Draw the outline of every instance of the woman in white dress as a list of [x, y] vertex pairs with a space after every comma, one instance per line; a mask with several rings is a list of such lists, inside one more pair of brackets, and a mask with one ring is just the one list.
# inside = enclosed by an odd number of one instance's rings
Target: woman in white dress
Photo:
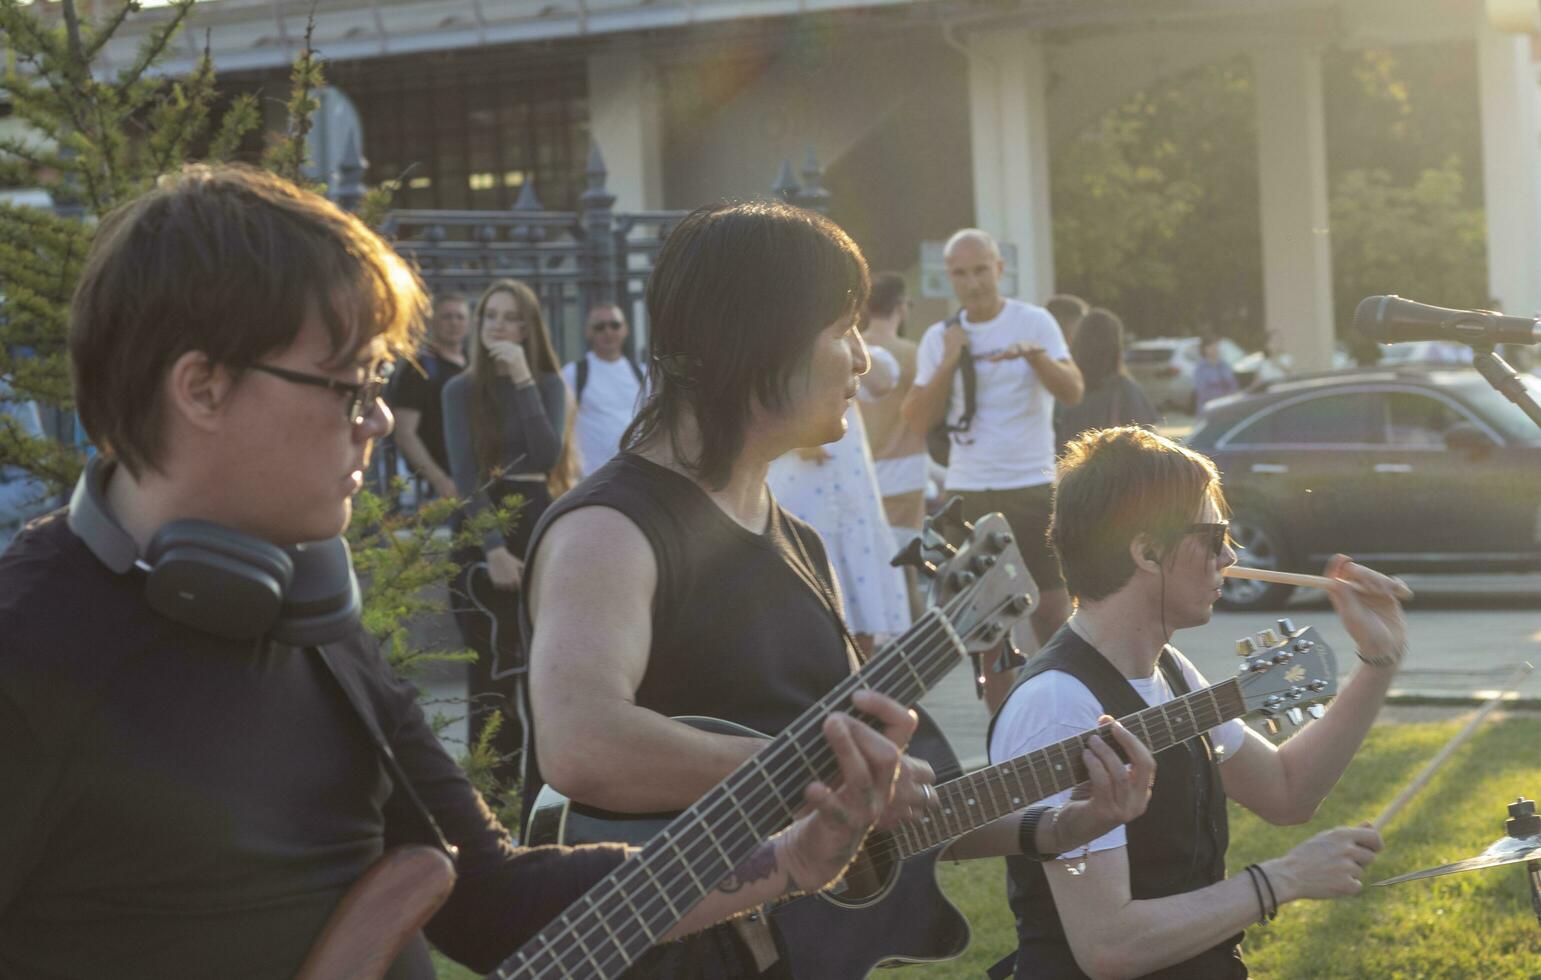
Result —
[[[781, 507], [811, 525], [822, 537], [842, 593], [847, 623], [864, 654], [870, 654], [877, 638], [901, 634], [911, 622], [903, 572], [889, 564], [894, 548], [860, 411], [854, 403], [846, 412], [847, 431], [839, 442], [789, 453], [772, 462], [766, 479]], [[900, 368], [892, 354], [880, 347], [869, 348], [873, 368], [863, 378], [858, 398], [865, 400], [880, 397], [897, 383]]]

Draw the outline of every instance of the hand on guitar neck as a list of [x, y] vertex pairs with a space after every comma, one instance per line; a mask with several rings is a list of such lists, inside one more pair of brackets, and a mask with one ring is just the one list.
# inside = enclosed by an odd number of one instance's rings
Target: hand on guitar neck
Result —
[[[1089, 779], [1075, 787], [1071, 800], [1038, 822], [1034, 844], [1039, 853], [1060, 855], [1139, 817], [1146, 810], [1154, 783], [1156, 763], [1150, 749], [1111, 716], [1103, 715], [1098, 721], [1111, 735], [1111, 742], [1098, 733], [1090, 736], [1082, 757]], [[1015, 811], [953, 841], [941, 854], [942, 860], [962, 860], [1013, 855], [1023, 852], [1019, 836], [1021, 815]]]

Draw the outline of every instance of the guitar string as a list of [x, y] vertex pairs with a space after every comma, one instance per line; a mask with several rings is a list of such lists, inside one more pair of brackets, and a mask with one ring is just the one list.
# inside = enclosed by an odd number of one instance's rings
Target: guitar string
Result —
[[[961, 592], [938, 611], [938, 615], [928, 615], [892, 644], [892, 656], [881, 655], [874, 658], [870, 671], [854, 673], [816, 703], [818, 707], [823, 707], [823, 712], [809, 712], [786, 729], [784, 746], [789, 747], [811, 734], [813, 725], [823, 726], [824, 717], [839, 704], [846, 703], [857, 688], [865, 686], [869, 689], [883, 689], [891, 678], [879, 673], [915, 673], [914, 667], [909, 661], [907, 646], [912, 643], [922, 646], [946, 635], [946, 625], [955, 611], [952, 607], [962, 606], [963, 602], [978, 586], [972, 586]], [[654, 884], [663, 891], [675, 891], [693, 876], [689, 865], [697, 863], [704, 857], [712, 857], [712, 848], [721, 846], [721, 840], [714, 840], [707, 830], [707, 839], [700, 847], [701, 852], [693, 857], [686, 854], [686, 849], [698, 849], [691, 844], [682, 847], [673, 840], [663, 846], [673, 846], [676, 856], [684, 863], [683, 874], [679, 874], [661, 885], [657, 880], [664, 875], [652, 875]], [[695, 823], [719, 823], [732, 815], [730, 811], [717, 814], [711, 810], [724, 804], [734, 805], [735, 788], [731, 789], [724, 784], [720, 788], [724, 792], [713, 792], [712, 797], [689, 808], [693, 810], [700, 806], [700, 813], [689, 815]], [[622, 873], [605, 887], [613, 892], [633, 891], [647, 872], [643, 867], [644, 859], [652, 857], [644, 846], [644, 854], [626, 863], [636, 865], [629, 869], [623, 865], [615, 871]], [[590, 899], [589, 910], [575, 921], [567, 921], [567, 911], [551, 926], [563, 926], [558, 932], [574, 932], [580, 928], [585, 928], [581, 935], [575, 935], [579, 946], [593, 961], [593, 953], [586, 948], [597, 929], [610, 930], [602, 923], [594, 923], [586, 928], [582, 924], [582, 918], [592, 915], [596, 905]], [[779, 791], [764, 796], [762, 803], [749, 804], [755, 813], [751, 820], [757, 823], [771, 817], [784, 809], [792, 809], [792, 805]], [[789, 775], [796, 775], [805, 766], [795, 752], [787, 752], [787, 764], [768, 774], [763, 763], [759, 768], [761, 777], [768, 777], [769, 789], [780, 790], [779, 784]], [[670, 908], [670, 903], [661, 894], [658, 900], [665, 908], [654, 908], [652, 915], [634, 912], [646, 921], [646, 934], [660, 934], [673, 926], [666, 926], [662, 929], [654, 928], [652, 919]], [[545, 937], [543, 928], [540, 934], [525, 943], [525, 950], [537, 941], [546, 940], [546, 952], [555, 959], [558, 955], [550, 947], [550, 937]], [[826, 767], [834, 760], [832, 751], [823, 740], [819, 740], [814, 749], [818, 756], [829, 752], [829, 761], [820, 760]], [[632, 962], [627, 954], [621, 954], [617, 948], [605, 953], [607, 967], [611, 956], [619, 954], [623, 960], [623, 966]], [[500, 969], [495, 975], [503, 980], [507, 980], [515, 974]], [[514, 967], [523, 966], [528, 957], [517, 951], [512, 955], [522, 961]], [[750, 847], [764, 837], [762, 832], [749, 842]], [[706, 897], [705, 891], [690, 906], [690, 909]], [[566, 963], [557, 962], [558, 967], [566, 969]], [[758, 827], [749, 827], [750, 831], [758, 831]], [[746, 768], [746, 782], [748, 773], [755, 771]], [[656, 855], [661, 851], [661, 847], [652, 852]], [[610, 931], [610, 938], [615, 941], [615, 935]], [[700, 884], [692, 880], [700, 892]], [[723, 874], [732, 871], [731, 865]], [[721, 882], [719, 877], [713, 884]], [[787, 790], [786, 795], [793, 795]], [[688, 908], [684, 914], [689, 914]]]
[[[640, 883], [639, 878], [647, 871], [640, 865], [661, 851], [662, 847], [652, 848], [652, 854], [646, 853], [650, 848], [644, 848], [644, 853], [634, 860], [639, 866], [631, 869], [617, 869], [628, 873], [624, 873], [611, 884], [611, 891], [625, 891], [630, 890]], [[685, 849], [676, 846], [675, 850], [678, 857], [686, 862], [685, 875], [675, 874], [670, 882], [662, 884], [658, 881], [659, 876], [652, 876], [654, 885], [665, 892], [675, 890], [684, 882], [684, 877], [690, 874], [689, 865], [694, 863], [704, 856], [710, 856], [709, 850], [693, 859], [685, 853]], [[925, 633], [941, 633], [941, 629], [935, 629], [940, 625], [937, 617], [932, 616], [930, 624], [924, 621], [915, 625], [919, 628], [911, 632], [917, 633], [917, 637], [910, 637], [908, 633], [895, 642], [900, 651], [907, 640], [913, 640]], [[755, 805], [751, 808], [760, 811], [758, 815], [762, 820], [773, 815], [779, 810], [788, 809], [790, 805], [777, 793], [777, 799], [764, 801], [770, 806]], [[652, 920], [662, 913], [663, 909], [655, 906], [650, 914], [636, 912], [637, 916], [643, 920], [648, 934], [658, 934], [654, 928], [661, 927], [662, 931], [667, 931], [667, 927], [660, 923], [655, 924]], [[860, 675], [852, 675], [850, 679], [844, 682], [818, 702], [820, 707], [824, 707], [823, 702], [831, 700], [833, 695], [841, 693], [841, 689], [848, 687], [854, 689], [857, 685], [851, 682], [857, 680]], [[874, 659], [872, 672], [874, 677], [882, 670], [889, 668], [892, 662], [882, 656]], [[795, 721], [793, 726], [789, 726], [787, 737], [788, 744], [806, 736], [810, 731], [794, 731], [794, 727], [799, 727]], [[697, 815], [690, 815], [698, 819], [708, 817], [707, 808], [720, 801], [714, 799], [702, 801], [696, 805], [701, 807], [701, 813]], [[822, 725], [824, 715], [827, 714], [827, 709], [821, 712], [809, 711], [807, 720], [811, 722], [815, 720]], [[784, 771], [769, 775], [770, 788], [774, 790], [778, 788], [779, 777], [783, 777], [788, 774]], [[591, 927], [585, 930], [587, 934], [575, 936], [580, 946], [586, 947], [590, 935], [594, 931]], [[581, 920], [569, 924], [563, 931], [571, 933], [583, 927]], [[548, 940], [546, 952], [556, 960], [560, 955], [553, 951]], [[660, 902], [666, 907], [670, 905], [664, 895], [659, 895], [656, 901]], [[748, 842], [751, 848], [764, 833], [758, 833], [753, 841]], [[795, 772], [799, 767], [795, 758], [789, 760]], [[722, 795], [731, 802], [732, 790]], [[623, 966], [629, 954], [622, 954]], [[904, 654], [896, 653], [894, 659], [896, 661]], [[607, 964], [612, 953], [605, 953]], [[743, 846], [736, 841], [734, 846]], [[645, 900], [644, 904], [654, 904]], [[505, 975], [501, 972], [497, 975], [501, 977]], [[758, 831], [759, 827], [750, 829]], [[725, 872], [732, 870], [730, 866]], [[811, 732], [811, 726], [801, 726], [808, 727]], [[591, 902], [591, 912], [593, 907]], [[671, 846], [667, 844], [662, 846]]]
[[[925, 617], [891, 645], [894, 651], [885, 651], [871, 661], [870, 670], [853, 674], [816, 703], [821, 712], [811, 710], [783, 731], [785, 747], [790, 748], [811, 733], [814, 724], [822, 726], [824, 717], [836, 706], [847, 702], [856, 689], [864, 686], [870, 689], [885, 689], [890, 678], [879, 674], [917, 673], [908, 654], [915, 652], [904, 648], [911, 643], [922, 646], [946, 636], [951, 616], [977, 586], [961, 593], [938, 610]], [[613, 893], [633, 890], [642, 883], [640, 879], [649, 872], [642, 865], [667, 846], [673, 847], [677, 858], [686, 865], [670, 880], [660, 885], [658, 880], [662, 875], [653, 875], [654, 885], [664, 891], [676, 890], [693, 876], [690, 866], [711, 855], [712, 849], [721, 847], [721, 841], [713, 838], [708, 830], [706, 840], [696, 849], [694, 842], [683, 847], [671, 841], [648, 853], [650, 849], [644, 846], [643, 854], [633, 859], [618, 869], [620, 876], [605, 886]], [[785, 797], [793, 795], [789, 788], [781, 792], [779, 784], [790, 775], [796, 775], [805, 767], [802, 763], [807, 754], [788, 752], [787, 764], [772, 772], [767, 772], [767, 765], [756, 767], [761, 778], [768, 776], [769, 787], [760, 787], [762, 800], [747, 805], [754, 813], [751, 822], [763, 821], [780, 811], [794, 808]], [[733, 806], [737, 787], [730, 788], [723, 783], [710, 799], [703, 799], [686, 811], [697, 824], [709, 822], [718, 823], [733, 815], [731, 811], [715, 813], [724, 804]], [[569, 923], [567, 914], [547, 928], [558, 927], [557, 933], [572, 933], [582, 928], [584, 934], [573, 937], [592, 962], [593, 955], [586, 947], [597, 930], [606, 928], [602, 922], [584, 927], [583, 919], [594, 915], [595, 904], [591, 899], [588, 911]], [[654, 909], [651, 915], [633, 909], [638, 918], [644, 919], [647, 934], [661, 934], [671, 926], [657, 928], [652, 920], [667, 910], [674, 912], [667, 899], [661, 894], [657, 900], [663, 907]], [[547, 930], [543, 930], [512, 955], [522, 961], [511, 968], [518, 969], [536, 954], [524, 955], [534, 942], [545, 941], [545, 953], [556, 959], [558, 954], [551, 950], [551, 938], [544, 935]], [[834, 760], [825, 740], [819, 739], [814, 747], [815, 755], [822, 756], [828, 754], [831, 758], [817, 761], [826, 768]], [[604, 954], [607, 967], [611, 956], [621, 954], [623, 967], [634, 960], [633, 955], [616, 949]], [[516, 975], [501, 968], [494, 976], [506, 980]], [[747, 843], [751, 849], [764, 835], [762, 831]], [[704, 891], [692, 904], [692, 908], [707, 895]], [[686, 853], [687, 849], [701, 851], [693, 857]], [[755, 769], [745, 769], [746, 785], [750, 774]], [[565, 969], [565, 964], [557, 962], [557, 967]], [[731, 872], [731, 864], [724, 873]], [[916, 698], [925, 690], [924, 685]], [[721, 882], [719, 876], [713, 883]], [[613, 931], [609, 937], [614, 941]], [[699, 807], [699, 812], [690, 814]]]
[[[1056, 750], [1064, 751], [1067, 747], [1084, 745], [1083, 739], [1093, 733], [1094, 729], [992, 766], [981, 769], [937, 787], [937, 794], [957, 792], [959, 784], [976, 781], [981, 787], [992, 774], [999, 775], [1004, 786], [1004, 777], [1010, 775], [1020, 780], [1022, 770], [1033, 770], [1035, 785], [1042, 785], [1045, 781], [1037, 778], [1040, 768], [1040, 760], [1046, 765], [1050, 764], [1050, 754]], [[938, 824], [948, 836], [918, 851], [910, 851], [897, 836], [900, 827], [909, 827], [910, 833], [920, 839], [931, 831], [928, 826], [912, 818], [867, 845], [864, 849], [869, 859], [907, 858], [954, 840], [990, 821], [977, 823], [954, 835], [938, 820]], [[1158, 714], [1164, 706], [1192, 699], [1195, 703], [1203, 696], [1212, 696], [1220, 688], [1236, 681], [1232, 678], [1161, 705], [1152, 706], [1119, 720], [1127, 729], [1136, 722], [1150, 734], [1143, 741], [1154, 754], [1180, 742], [1174, 741], [1160, 748], [1155, 747], [1155, 733], [1149, 733], [1148, 723], [1138, 721], [1145, 716]], [[1215, 713], [1214, 720], [1195, 721], [1195, 736], [1227, 720], [1223, 711], [1210, 707]], [[1059, 792], [1066, 787], [1060, 787], [1054, 791], [1002, 812], [1008, 813]], [[1051, 768], [1046, 782], [1054, 786]], [[988, 797], [988, 787], [977, 796]], [[1199, 711], [1191, 711], [1197, 717]]]

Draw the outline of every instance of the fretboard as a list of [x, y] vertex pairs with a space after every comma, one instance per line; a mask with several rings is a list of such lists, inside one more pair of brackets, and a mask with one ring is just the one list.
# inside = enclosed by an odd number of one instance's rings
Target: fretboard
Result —
[[[1089, 777], [1081, 757], [1094, 731], [1089, 731], [937, 786], [937, 802], [929, 815], [899, 824], [891, 833], [902, 857], [909, 857], [956, 838], [1015, 811], [1086, 781]], [[1154, 753], [1193, 738], [1212, 727], [1247, 713], [1239, 680], [1232, 678], [1120, 719], [1121, 723]]]
[[614, 978], [664, 935], [769, 836], [792, 821], [810, 781], [831, 781], [839, 768], [822, 732], [823, 719], [833, 710], [851, 711], [850, 695], [863, 688], [878, 691], [904, 704], [913, 704], [967, 652], [942, 609], [933, 609], [907, 632], [824, 697], [645, 845], [640, 854], [622, 864], [507, 960], [493, 976], [499, 980], [542, 977]]

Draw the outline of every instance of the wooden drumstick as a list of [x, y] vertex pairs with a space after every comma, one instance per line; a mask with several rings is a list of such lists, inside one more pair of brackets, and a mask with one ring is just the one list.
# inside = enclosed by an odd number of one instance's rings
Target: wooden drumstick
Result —
[[[1285, 585], [1324, 589], [1334, 584], [1334, 580], [1324, 576], [1232, 565], [1222, 571], [1224, 577], [1249, 579]], [[1362, 591], [1358, 584], [1344, 580], [1335, 580], [1341, 582]]]
[[1528, 661], [1520, 665], [1496, 694], [1481, 707], [1461, 730], [1447, 742], [1414, 778], [1372, 822], [1372, 827], [1378, 831], [1382, 830], [1390, 821], [1430, 780], [1438, 768], [1473, 735], [1482, 722], [1499, 706], [1504, 699], [1535, 668]]

